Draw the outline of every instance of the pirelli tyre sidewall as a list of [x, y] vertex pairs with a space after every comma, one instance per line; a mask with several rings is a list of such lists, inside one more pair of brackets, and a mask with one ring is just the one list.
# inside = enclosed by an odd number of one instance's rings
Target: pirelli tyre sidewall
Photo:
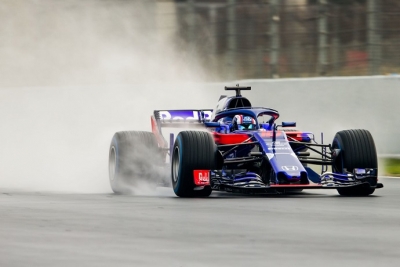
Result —
[[[339, 173], [352, 172], [356, 168], [377, 168], [378, 164], [377, 155], [374, 141], [372, 136], [369, 131], [362, 129], [355, 129], [351, 130], [347, 130], [341, 131], [336, 134], [332, 143], [332, 149], [340, 149], [340, 153], [334, 160], [333, 167], [333, 171]], [[363, 196], [372, 194], [375, 189], [368, 186], [364, 187], [344, 188], [338, 189], [339, 194], [349, 196]]]
[[155, 138], [154, 134], [150, 132], [136, 131], [115, 132], [110, 145], [109, 156], [109, 174], [110, 184], [113, 192], [120, 194], [129, 194], [133, 193], [135, 188], [140, 182], [152, 186], [156, 186], [158, 177], [157, 173], [155, 171], [156, 167], [163, 164], [162, 155]]
[[176, 195], [182, 197], [197, 197], [208, 196], [212, 193], [211, 186], [206, 186], [203, 188], [196, 187], [194, 183], [193, 172], [195, 170], [213, 170], [216, 166], [216, 154], [217, 149], [212, 136], [209, 132], [191, 131], [184, 131], [179, 133], [175, 141], [172, 152], [171, 167], [171, 178], [173, 189]]

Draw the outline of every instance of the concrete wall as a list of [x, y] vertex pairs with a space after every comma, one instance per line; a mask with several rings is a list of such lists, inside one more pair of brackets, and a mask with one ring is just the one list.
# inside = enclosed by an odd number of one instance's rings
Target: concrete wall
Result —
[[[330, 142], [337, 131], [348, 129], [367, 129], [373, 134], [379, 154], [400, 154], [400, 76], [372, 76], [370, 77], [350, 77], [298, 79], [254, 80], [248, 80], [229, 83], [226, 85], [232, 85], [236, 83], [252, 86], [252, 92], [243, 92], [252, 102], [254, 106], [263, 106], [277, 109], [280, 113], [280, 121], [296, 121], [299, 129], [314, 132], [318, 140], [322, 131], [326, 142]], [[214, 91], [218, 90], [222, 93], [220, 89], [223, 84], [210, 85], [206, 90]]]

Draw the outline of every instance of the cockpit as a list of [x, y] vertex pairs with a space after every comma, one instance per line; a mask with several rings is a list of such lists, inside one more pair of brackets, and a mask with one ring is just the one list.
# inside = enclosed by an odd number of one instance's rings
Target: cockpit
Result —
[[237, 111], [239, 112], [234, 115], [230, 115], [223, 117], [218, 120], [219, 126], [217, 131], [221, 133], [227, 133], [237, 131], [244, 131], [265, 130], [271, 130], [271, 126], [270, 121], [274, 119], [272, 115], [265, 113], [261, 113], [257, 116], [251, 116], [250, 114], [246, 114], [240, 113], [240, 110]]

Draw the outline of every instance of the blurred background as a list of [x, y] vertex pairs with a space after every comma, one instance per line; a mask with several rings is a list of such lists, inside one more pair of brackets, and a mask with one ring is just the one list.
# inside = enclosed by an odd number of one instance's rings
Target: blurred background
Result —
[[[53, 1], [49, 0], [2, 0], [0, 7], [0, 65], [1, 85], [11, 85], [34, 84], [45, 85], [57, 83], [67, 84], [129, 83], [142, 80], [144, 69], [152, 68], [156, 65], [164, 65], [158, 73], [167, 73], [158, 80], [168, 80], [171, 75], [170, 65], [171, 57], [183, 67], [177, 71], [187, 70], [187, 75], [179, 73], [180, 79], [192, 81], [222, 81], [236, 79], [370, 75], [398, 73], [400, 68], [400, 1], [396, 0], [156, 0], [138, 1], [116, 0]], [[142, 66], [138, 68], [136, 62], [140, 58]], [[146, 60], [150, 55], [154, 61]], [[134, 55], [132, 50], [141, 51]], [[141, 74], [136, 76], [132, 72]]]
[[175, 7], [171, 11], [159, 14], [165, 19], [169, 16], [176, 17], [176, 23], [161, 29], [179, 32], [179, 37], [187, 41], [192, 49], [202, 56], [204, 64], [214, 69], [222, 79], [237, 78], [244, 79], [253, 78], [336, 76], [372, 75], [398, 72], [400, 65], [400, 1], [394, 0], [183, 0], [170, 3]]

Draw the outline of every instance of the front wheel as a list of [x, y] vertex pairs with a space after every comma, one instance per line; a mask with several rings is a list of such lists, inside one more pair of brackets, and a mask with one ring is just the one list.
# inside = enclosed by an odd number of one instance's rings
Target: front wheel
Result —
[[[340, 149], [339, 155], [335, 160], [333, 166], [333, 171], [340, 173], [352, 172], [356, 168], [376, 168], [378, 167], [376, 150], [373, 138], [369, 131], [360, 129], [354, 130], [346, 130], [336, 133], [332, 145], [332, 149]], [[345, 196], [366, 196], [371, 194], [376, 190], [367, 184], [366, 185], [355, 187], [346, 187], [337, 189], [338, 193]], [[370, 181], [370, 185], [376, 185], [377, 181], [377, 178]]]
[[210, 185], [202, 187], [197, 187], [194, 183], [194, 177], [193, 170], [214, 170], [216, 167], [216, 157], [217, 149], [215, 143], [211, 134], [207, 132], [191, 131], [183, 131], [178, 134], [173, 147], [171, 167], [171, 176], [173, 188], [176, 195], [180, 197], [206, 197], [210, 195], [212, 191]]

